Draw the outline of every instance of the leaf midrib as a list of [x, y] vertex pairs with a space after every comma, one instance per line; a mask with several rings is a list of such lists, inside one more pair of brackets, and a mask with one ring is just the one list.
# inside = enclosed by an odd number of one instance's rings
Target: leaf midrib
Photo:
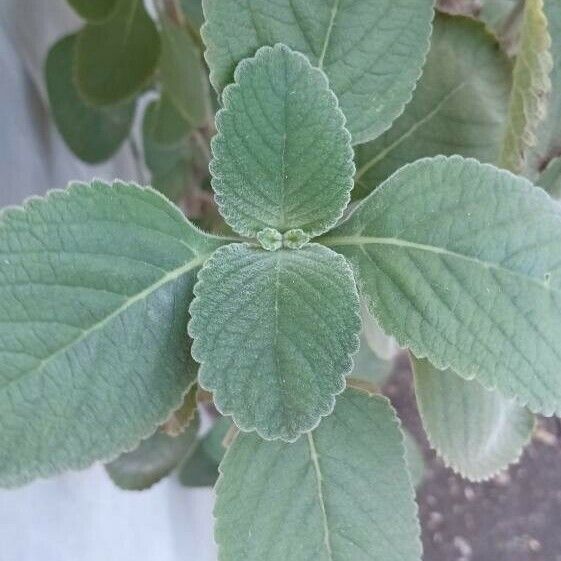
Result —
[[204, 263], [209, 256], [206, 254], [197, 255], [190, 261], [177, 268], [170, 271], [159, 280], [145, 288], [135, 295], [126, 299], [119, 307], [103, 318], [85, 330], [82, 330], [80, 334], [48, 356], [40, 361], [38, 365], [0, 387], [0, 390], [5, 391], [13, 385], [21, 383], [23, 379], [39, 373], [49, 364], [58, 357], [85, 340], [93, 333], [101, 329], [110, 322], [136, 303], [148, 297], [153, 293], [166, 284], [178, 278], [191, 270], [195, 269]]
[[483, 268], [496, 270], [500, 272], [521, 278], [528, 282], [538, 285], [541, 289], [555, 293], [561, 297], [561, 289], [559, 289], [540, 281], [536, 278], [514, 270], [506, 268], [498, 264], [460, 253], [441, 247], [418, 243], [399, 238], [359, 236], [327, 236], [320, 241], [328, 247], [347, 246], [356, 246], [362, 248], [366, 245], [382, 245], [413, 249], [429, 253], [449, 256], [461, 260], [470, 262]]
[[319, 462], [319, 458], [312, 433], [310, 431], [307, 435], [308, 444], [310, 452], [310, 459], [314, 468], [314, 472], [317, 485], [317, 493], [322, 515], [322, 525], [324, 533], [324, 544], [329, 561], [334, 561], [331, 543], [330, 533], [327, 514], [323, 492], [323, 478]]

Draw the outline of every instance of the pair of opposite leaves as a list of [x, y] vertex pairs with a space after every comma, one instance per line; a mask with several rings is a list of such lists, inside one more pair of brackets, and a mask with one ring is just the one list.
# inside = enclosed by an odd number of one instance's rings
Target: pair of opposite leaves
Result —
[[[197, 270], [217, 250], [201, 272], [190, 330], [195, 339], [193, 355], [201, 361], [200, 381], [214, 391], [217, 405], [246, 428], [256, 427], [262, 435], [293, 440], [331, 410], [357, 344], [358, 310], [354, 279], [343, 257], [313, 242], [297, 250], [264, 251], [251, 243], [220, 247], [229, 241], [203, 234], [186, 222], [180, 212], [155, 192], [121, 184], [110, 187], [95, 181], [90, 188], [81, 184], [4, 213], [0, 230], [1, 342], [2, 373], [0, 462], [4, 481], [10, 484], [70, 467], [80, 467], [138, 444], [138, 434], [148, 434], [178, 402], [195, 375], [185, 343], [186, 311]], [[559, 312], [559, 266], [561, 219], [558, 205], [527, 181], [470, 159], [436, 157], [405, 166], [362, 202], [346, 221], [319, 241], [348, 257], [362, 292], [383, 328], [419, 356], [426, 356], [438, 367], [452, 366], [464, 378], [474, 378], [539, 412], [552, 413], [561, 409], [556, 342], [561, 334]], [[262, 48], [254, 58], [243, 62], [225, 96], [225, 110], [219, 115], [212, 170], [220, 205], [230, 224], [244, 235], [254, 237], [267, 226], [282, 232], [298, 228], [312, 236], [325, 232], [339, 217], [348, 198], [353, 167], [344, 121], [322, 73], [285, 46]]]

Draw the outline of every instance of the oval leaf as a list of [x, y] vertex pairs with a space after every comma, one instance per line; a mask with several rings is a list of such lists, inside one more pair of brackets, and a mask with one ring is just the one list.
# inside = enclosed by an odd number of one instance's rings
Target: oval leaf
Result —
[[496, 388], [507, 397], [516, 397], [520, 404], [547, 415], [561, 412], [561, 379], [559, 342], [561, 331], [561, 206], [527, 180], [489, 165], [457, 156], [421, 160], [402, 168], [360, 204], [344, 223], [323, 240], [349, 258], [358, 276], [358, 283], [371, 311], [386, 333], [395, 336], [400, 346], [409, 347], [417, 357], [427, 357], [439, 369], [452, 368], [465, 379], [475, 378], [489, 389]]
[[31, 199], [24, 208], [7, 209], [0, 217], [0, 484], [14, 485], [69, 469], [84, 468], [96, 460], [109, 460], [147, 436], [179, 406], [184, 393], [196, 376], [186, 336], [188, 307], [197, 270], [220, 241], [203, 234], [188, 223], [179, 210], [153, 190], [116, 182], [111, 186], [95, 180], [92, 185], [74, 184], [66, 191], [53, 191], [44, 199]]
[[332, 411], [336, 395], [344, 389], [344, 376], [350, 372], [352, 365], [351, 355], [357, 351], [360, 322], [358, 297], [350, 268], [342, 257], [315, 243], [296, 250], [265, 251], [242, 244], [232, 244], [218, 250], [200, 272], [195, 290], [196, 298], [191, 307], [192, 320], [189, 324], [189, 332], [194, 339], [193, 357], [201, 363], [199, 378], [201, 386], [214, 393], [215, 404], [222, 414], [233, 415], [235, 423], [244, 431], [256, 430], [263, 438], [293, 441], [302, 433], [316, 426], [321, 417]]
[[407, 105], [404, 112], [387, 132], [375, 141], [357, 147], [355, 158], [357, 169], [354, 197], [363, 197], [404, 164], [429, 156], [458, 154], [491, 163], [498, 161], [506, 125], [507, 108], [511, 85], [511, 64], [482, 24], [467, 18], [439, 16], [435, 21], [430, 50], [421, 78], [415, 90], [412, 101]]
[[116, 12], [104, 24], [87, 24], [78, 35], [75, 60], [76, 83], [82, 97], [91, 105], [110, 105], [132, 97], [149, 81], [156, 67], [160, 53], [160, 38], [154, 23], [146, 11], [142, 0], [119, 0]]
[[235, 68], [239, 61], [254, 54], [260, 46], [281, 42], [306, 55], [314, 65], [325, 71], [331, 87], [338, 97], [355, 144], [372, 140], [387, 129], [409, 101], [429, 46], [433, 8], [433, 0], [282, 0], [274, 2], [267, 0], [204, 0], [206, 22], [201, 31], [207, 50], [205, 54], [211, 73], [211, 82], [219, 93], [231, 81]]
[[474, 481], [486, 480], [518, 460], [525, 445], [529, 442], [534, 424], [533, 415], [513, 401], [506, 399], [495, 391], [490, 392], [474, 381], [466, 381], [451, 370], [439, 371], [426, 360], [414, 359], [415, 389], [422, 422], [430, 442], [447, 465], [464, 477]]
[[261, 48], [254, 58], [243, 61], [236, 70], [235, 83], [224, 90], [224, 109], [217, 114], [218, 135], [211, 141], [214, 158], [211, 163], [212, 183], [221, 212], [229, 224], [240, 234], [254, 237], [267, 226], [282, 232], [299, 227], [312, 237], [329, 229], [341, 216], [349, 200], [354, 170], [349, 134], [344, 127], [345, 120], [322, 72], [312, 67], [305, 57], [281, 45]]
[[114, 154], [129, 134], [134, 116], [135, 102], [130, 102], [109, 107], [97, 108], [85, 104], [77, 92], [73, 78], [73, 60], [76, 35], [70, 35], [57, 42], [50, 50], [47, 57], [45, 69], [47, 91], [54, 120], [60, 133], [70, 150], [85, 162], [94, 163], [104, 161]]
[[324, 420], [314, 432], [302, 437], [294, 444], [264, 441], [255, 435], [240, 433], [228, 450], [220, 467], [221, 475], [216, 488], [217, 500], [214, 513], [216, 518], [215, 537], [218, 544], [220, 561], [287, 561], [347, 561], [351, 560], [378, 561], [382, 560], [421, 561], [420, 531], [416, 515], [417, 508], [404, 457], [403, 439], [396, 416], [387, 399], [350, 389], [340, 396], [333, 414]]
[[182, 460], [192, 452], [197, 442], [197, 433], [199, 425], [198, 420], [189, 425], [185, 431], [178, 435], [173, 437], [158, 430], [155, 434], [145, 440], [134, 450], [123, 454], [113, 461], [105, 466], [110, 477], [117, 486], [125, 490], [143, 490], [149, 488], [171, 473], [179, 464]]

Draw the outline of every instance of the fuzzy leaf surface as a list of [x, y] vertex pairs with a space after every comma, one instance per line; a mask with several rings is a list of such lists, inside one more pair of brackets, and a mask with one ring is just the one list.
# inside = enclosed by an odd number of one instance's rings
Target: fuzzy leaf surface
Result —
[[192, 306], [189, 333], [194, 339], [193, 356], [201, 365], [199, 372], [200, 386], [213, 392], [216, 408], [225, 415], [232, 415], [239, 428], [246, 431], [256, 430], [263, 438], [293, 441], [302, 433], [316, 427], [321, 417], [331, 413], [335, 400], [334, 396], [344, 389], [344, 376], [350, 372], [352, 365], [351, 355], [357, 351], [360, 322], [358, 297], [350, 268], [343, 258], [325, 247], [311, 243], [298, 250], [267, 251], [242, 244], [232, 244], [218, 250], [199, 273]]
[[321, 241], [348, 257], [354, 267], [362, 294], [366, 299], [370, 310], [386, 333], [393, 335], [401, 346], [410, 348], [417, 357], [427, 357], [438, 369], [452, 368], [465, 379], [475, 378], [488, 389], [497, 388], [505, 397], [516, 397], [520, 404], [547, 415], [561, 412], [561, 381], [559, 341], [561, 332], [561, 206], [525, 179], [489, 165], [456, 156], [427, 159], [403, 167], [358, 205], [345, 222]]
[[75, 77], [77, 86], [83, 98], [90, 104], [96, 106], [110, 105], [133, 97], [148, 82], [155, 70], [160, 54], [160, 36], [154, 23], [144, 8], [143, 0], [119, 0], [116, 10], [109, 19], [101, 24], [87, 24], [78, 34], [75, 58]]
[[542, 171], [553, 158], [561, 155], [561, 117], [561, 3], [555, 0], [545, 0], [544, 11], [547, 18], [548, 31], [551, 38], [551, 52], [553, 59], [553, 67], [550, 76], [552, 86], [547, 103], [546, 119], [542, 120], [536, 133], [537, 139], [537, 145], [530, 150], [528, 159], [529, 171], [532, 178]]
[[33, 198], [22, 208], [6, 208], [0, 219], [0, 484], [13, 485], [66, 470], [83, 468], [97, 460], [109, 461], [124, 450], [130, 450], [151, 433], [180, 405], [183, 394], [197, 376], [186, 335], [189, 307], [196, 271], [221, 241], [197, 230], [185, 220], [181, 212], [154, 190], [117, 182], [110, 185], [95, 180], [91, 185], [74, 183], [65, 191], [53, 191], [45, 198]]
[[220, 93], [231, 80], [238, 61], [254, 54], [259, 47], [280, 42], [307, 56], [313, 65], [325, 71], [329, 79], [330, 86], [338, 97], [355, 144], [372, 140], [388, 128], [409, 100], [420, 74], [428, 47], [434, 3], [430, 0], [296, 0], [242, 0], [234, 3], [229, 0], [205, 0], [203, 4], [206, 20], [201, 32], [207, 48], [205, 55], [211, 72], [211, 82]]
[[507, 109], [511, 85], [511, 65], [506, 56], [498, 49], [495, 41], [482, 24], [467, 18], [438, 15], [435, 20], [430, 49], [424, 69], [411, 101], [391, 128], [376, 140], [357, 147], [355, 157], [357, 172], [353, 197], [365, 196], [400, 167], [421, 158], [441, 154], [447, 155], [458, 154], [492, 164], [498, 160], [506, 125]]
[[520, 44], [513, 72], [513, 83], [509, 106], [506, 132], [499, 161], [501, 166], [516, 173], [525, 172], [528, 149], [537, 144], [536, 132], [546, 113], [547, 105], [547, 97], [551, 88], [550, 74], [553, 62], [550, 51], [551, 41], [544, 12], [544, 0], [526, 0], [522, 25]]
[[97, 163], [105, 160], [115, 153], [129, 134], [134, 116], [135, 102], [128, 102], [106, 107], [95, 107], [87, 105], [80, 97], [73, 80], [73, 60], [76, 35], [69, 35], [57, 42], [49, 51], [46, 62], [45, 71], [47, 90], [54, 121], [65, 142], [72, 152], [82, 160], [89, 163]]
[[344, 127], [345, 119], [323, 73], [313, 68], [305, 57], [282, 45], [261, 48], [253, 58], [242, 61], [236, 70], [234, 84], [227, 87], [223, 94], [224, 108], [217, 115], [218, 134], [212, 141], [213, 160], [210, 167], [213, 178], [212, 183], [221, 212], [229, 224], [240, 234], [254, 237], [267, 226], [282, 232], [299, 227], [311, 236], [328, 230], [341, 216], [349, 200], [354, 168], [349, 132]]
[[126, 490], [144, 490], [149, 488], [171, 473], [180, 463], [184, 458], [190, 454], [196, 445], [199, 425], [198, 420], [189, 425], [184, 432], [176, 436], [171, 436], [159, 430], [147, 439], [142, 441], [138, 447], [132, 451], [123, 454], [105, 466], [112, 481], [120, 488]]
[[262, 561], [308, 561], [421, 561], [421, 549], [413, 490], [407, 472], [403, 439], [395, 413], [386, 398], [350, 389], [339, 397], [334, 412], [313, 432], [303, 436], [292, 445], [280, 441], [268, 442], [253, 434], [239, 434], [228, 450], [220, 467], [221, 474], [216, 488], [217, 500], [214, 513], [216, 518], [215, 538], [218, 545], [220, 561]]
[[426, 360], [414, 359], [415, 391], [423, 425], [432, 446], [442, 458], [447, 466], [470, 480], [477, 481], [487, 479], [517, 460], [530, 439], [534, 424], [533, 415], [526, 409], [516, 404], [514, 400], [506, 399], [495, 391], [488, 391], [476, 381], [467, 381], [450, 370], [442, 371], [437, 369]]

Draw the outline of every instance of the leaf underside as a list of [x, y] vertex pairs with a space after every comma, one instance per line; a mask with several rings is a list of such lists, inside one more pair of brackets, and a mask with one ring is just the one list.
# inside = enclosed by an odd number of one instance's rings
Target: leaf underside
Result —
[[524, 446], [529, 442], [534, 424], [533, 415], [512, 400], [507, 400], [495, 391], [491, 392], [487, 390], [476, 381], [466, 381], [450, 370], [441, 371], [432, 366], [427, 360], [414, 359], [415, 388], [419, 409], [424, 427], [432, 447], [437, 451], [447, 465], [463, 476], [474, 481], [478, 481], [489, 478], [519, 459]]
[[268, 442], [253, 434], [239, 434], [228, 450], [220, 467], [221, 475], [216, 487], [217, 499], [214, 513], [216, 518], [215, 537], [218, 544], [220, 561], [261, 561], [265, 559], [272, 561], [358, 561], [421, 561], [421, 549], [414, 497], [404, 458], [403, 439], [395, 413], [386, 398], [369, 395], [350, 388], [339, 397], [335, 411], [314, 431], [289, 444], [280, 441]]
[[144, 490], [149, 488], [171, 473], [185, 457], [189, 455], [197, 443], [197, 434], [199, 423], [197, 418], [196, 422], [191, 423], [187, 429], [179, 435], [173, 436], [164, 433], [159, 430], [147, 439], [142, 441], [135, 450], [123, 454], [105, 466], [108, 474], [114, 483], [123, 490]]
[[203, 0], [206, 23], [202, 29], [202, 36], [207, 48], [205, 56], [210, 69], [210, 79], [217, 91], [221, 92], [232, 79], [236, 65], [243, 59], [252, 56], [260, 46], [283, 43], [307, 56], [313, 65], [325, 71], [331, 86], [339, 100], [355, 144], [371, 140], [387, 129], [409, 101], [429, 46], [433, 5], [432, 0], [286, 0], [242, 0], [234, 3], [229, 0]]
[[507, 397], [516, 397], [520, 405], [527, 405], [533, 411], [549, 415], [561, 412], [561, 374], [559, 369], [561, 328], [561, 210], [558, 204], [528, 181], [489, 165], [458, 157], [435, 157], [408, 165], [397, 172], [358, 206], [345, 222], [321, 241], [348, 257], [354, 267], [362, 294], [385, 332], [395, 336], [400, 345], [411, 349], [416, 356], [428, 358], [439, 369], [452, 368], [465, 379], [475, 378], [488, 389], [496, 388]]
[[543, 0], [526, 0], [523, 19], [520, 44], [513, 72], [513, 81], [506, 132], [500, 158], [500, 166], [517, 173], [525, 172], [528, 149], [537, 144], [536, 131], [547, 110], [547, 96], [551, 88], [550, 74], [552, 67], [552, 59], [550, 51], [551, 41], [543, 8]]
[[354, 170], [352, 149], [344, 118], [322, 72], [312, 67], [306, 58], [282, 45], [261, 48], [253, 58], [244, 60], [236, 69], [235, 83], [224, 90], [224, 109], [219, 112], [216, 120], [219, 133], [212, 141], [213, 160], [210, 167], [213, 178], [212, 183], [220, 210], [228, 223], [240, 234], [254, 237], [267, 226], [282, 232], [299, 227], [311, 236], [328, 230], [341, 216], [349, 200]]
[[192, 307], [188, 333], [194, 338], [193, 357], [200, 362], [199, 381], [202, 387], [213, 392], [216, 406], [223, 415], [232, 415], [239, 428], [246, 431], [256, 430], [262, 438], [294, 441], [301, 433], [316, 427], [321, 417], [331, 413], [336, 395], [344, 389], [344, 376], [350, 372], [352, 365], [351, 355], [357, 351], [360, 322], [358, 297], [350, 268], [342, 257], [318, 244], [309, 244], [298, 250], [267, 251], [242, 244], [232, 244], [217, 251], [199, 273]]
[[81, 469], [96, 460], [110, 460], [148, 435], [178, 407], [183, 394], [196, 377], [196, 368], [190, 356], [186, 329], [196, 270], [221, 242], [191, 227], [179, 210], [154, 191], [118, 182], [108, 185], [96, 180], [90, 185], [74, 183], [65, 191], [52, 191], [45, 199], [31, 199], [24, 207], [4, 210], [0, 223], [0, 480], [3, 485], [21, 484], [37, 476], [48, 476], [66, 469]]

